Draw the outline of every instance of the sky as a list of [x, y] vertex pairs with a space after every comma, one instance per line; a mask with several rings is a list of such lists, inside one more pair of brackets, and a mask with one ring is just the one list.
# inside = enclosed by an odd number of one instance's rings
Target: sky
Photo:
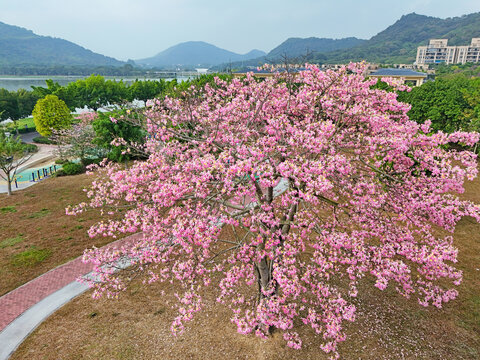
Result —
[[86, 0], [0, 0], [0, 21], [12, 25], [21, 26], [41, 35], [63, 38], [96, 52], [122, 60], [147, 58], [153, 56], [169, 47], [185, 41], [204, 41], [237, 53], [245, 53], [253, 49], [259, 49], [268, 52], [290, 37], [313, 37], [340, 38], [352, 36], [368, 39], [395, 22], [403, 15], [414, 12], [419, 14], [444, 18], [458, 16], [480, 11], [480, 0], [288, 0]]

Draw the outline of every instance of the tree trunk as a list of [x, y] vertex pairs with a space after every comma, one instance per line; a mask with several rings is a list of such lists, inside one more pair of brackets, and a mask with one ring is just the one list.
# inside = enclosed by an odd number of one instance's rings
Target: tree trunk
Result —
[[260, 262], [256, 264], [259, 289], [259, 299], [261, 300], [265, 297], [264, 292], [268, 291], [269, 289], [268, 288], [272, 279], [273, 273], [272, 275], [272, 270], [273, 270], [266, 258], [263, 258]]
[[5, 174], [7, 175], [7, 191], [8, 195], [12, 195], [12, 189], [11, 184], [12, 180], [10, 176], [10, 173]]
[[[268, 259], [264, 256], [260, 261], [255, 263], [255, 267], [258, 285], [258, 296], [259, 302], [266, 298], [274, 296], [278, 294], [278, 288], [277, 284], [272, 283], [273, 279], [273, 271], [274, 259]], [[279, 246], [283, 246], [284, 237], [286, 237], [290, 231], [291, 227], [290, 223], [293, 221], [298, 209], [298, 204], [292, 204], [286, 213], [282, 216], [281, 221], [283, 224], [280, 229], [282, 234], [281, 242]], [[266, 189], [265, 199], [270, 205], [273, 201], [273, 186]], [[274, 329], [266, 324], [259, 324], [258, 328], [266, 334], [271, 334]], [[262, 248], [266, 241], [265, 238], [262, 246]], [[260, 200], [263, 196], [259, 196]]]
[[[273, 277], [273, 273], [272, 260], [268, 261], [265, 257], [260, 262], [256, 263], [255, 266], [257, 274], [259, 302], [269, 297], [276, 295], [277, 289], [272, 290], [271, 286], [273, 286], [271, 282]], [[274, 328], [266, 324], [262, 323], [257, 326], [264, 334], [268, 335], [272, 334]], [[269, 295], [265, 295], [266, 292]]]

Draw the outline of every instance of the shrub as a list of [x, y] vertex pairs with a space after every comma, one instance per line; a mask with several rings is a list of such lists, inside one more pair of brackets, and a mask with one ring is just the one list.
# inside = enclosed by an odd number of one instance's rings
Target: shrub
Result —
[[34, 153], [38, 151], [38, 147], [36, 145], [32, 144], [24, 144], [24, 149], [30, 153]]
[[41, 144], [46, 144], [50, 145], [55, 143], [47, 137], [42, 136], [38, 136], [38, 137], [33, 138], [33, 142]]
[[[74, 175], [83, 173], [85, 171], [85, 167], [82, 164], [78, 163], [68, 162], [62, 165], [62, 172], [63, 174], [68, 176], [70, 175]], [[62, 175], [57, 175], [60, 176]]]
[[92, 164], [98, 164], [100, 163], [102, 159], [98, 158], [84, 158], [82, 159], [81, 160], [81, 164], [85, 167]]
[[[95, 138], [92, 142], [107, 151], [106, 156], [109, 159], [116, 162], [122, 162], [126, 160], [135, 159], [139, 157], [125, 152], [129, 147], [129, 145], [113, 145], [112, 142], [116, 139], [120, 138], [124, 140], [126, 144], [135, 143], [141, 144], [145, 142], [145, 138], [146, 134], [139, 125], [135, 125], [129, 120], [125, 118], [126, 116], [138, 120], [133, 113], [128, 113], [124, 111], [118, 111], [118, 112], [107, 114], [99, 114], [99, 117], [93, 123], [93, 128], [96, 134]], [[115, 117], [115, 122], [112, 122], [111, 118]]]
[[22, 126], [24, 127], [18, 127], [18, 132], [22, 134], [25, 133], [27, 133], [36, 131], [36, 128], [34, 127]]
[[71, 125], [73, 118], [66, 104], [55, 95], [47, 95], [44, 99], [40, 99], [35, 106], [32, 114], [37, 131], [44, 136], [49, 136], [52, 132], [52, 130], [58, 130], [67, 128]]

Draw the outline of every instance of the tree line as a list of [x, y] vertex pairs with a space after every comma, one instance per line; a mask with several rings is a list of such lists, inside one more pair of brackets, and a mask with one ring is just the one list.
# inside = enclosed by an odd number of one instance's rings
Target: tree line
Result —
[[411, 109], [408, 113], [409, 118], [419, 123], [424, 123], [429, 119], [432, 123], [432, 129], [436, 131], [441, 130], [450, 133], [460, 130], [469, 131], [480, 131], [480, 78], [469, 78], [460, 74], [443, 77], [434, 81], [426, 83], [419, 87], [415, 87], [409, 92], [404, 91], [398, 93], [399, 100], [407, 103], [411, 105]]
[[[429, 120], [433, 131], [443, 131], [449, 133], [457, 131], [473, 131], [480, 132], [480, 77], [469, 77], [464, 74], [450, 74], [425, 83], [423, 85], [406, 90], [396, 91], [399, 100], [410, 105], [411, 109], [407, 112], [410, 119], [422, 124]], [[379, 81], [374, 87], [380, 89], [390, 91], [394, 91], [390, 86], [383, 82]]]
[[0, 120], [11, 119], [16, 120], [30, 116], [37, 101], [48, 95], [54, 95], [64, 102], [72, 112], [77, 108], [82, 108], [86, 107], [95, 111], [105, 106], [125, 104], [134, 100], [146, 101], [153, 98], [185, 90], [192, 85], [200, 85], [213, 81], [213, 75], [203, 75], [198, 78], [183, 82], [179, 82], [175, 79], [170, 81], [160, 80], [136, 80], [129, 84], [122, 81], [111, 80], [99, 75], [92, 75], [84, 79], [80, 79], [63, 86], [52, 80], [46, 80], [46, 87], [32, 86], [32, 91], [22, 89], [15, 91], [9, 91], [5, 89], [0, 89]]
[[136, 80], [129, 85], [122, 81], [108, 80], [99, 75], [92, 75], [87, 78], [75, 81], [63, 86], [52, 80], [46, 80], [46, 87], [32, 86], [32, 91], [21, 89], [17, 91], [9, 91], [5, 89], [0, 89], [0, 119], [4, 120], [9, 118], [15, 120], [31, 115], [36, 102], [48, 95], [55, 95], [65, 103], [72, 112], [77, 108], [82, 108], [86, 107], [95, 111], [104, 106], [125, 103], [136, 99], [144, 101], [160, 94], [167, 88], [172, 85], [163, 80], [156, 81], [150, 80]]
[[92, 74], [99, 74], [107, 76], [145, 76], [150, 69], [143, 69], [136, 67], [129, 63], [122, 66], [110, 66], [106, 65], [102, 66], [80, 65], [38, 65], [32, 64], [0, 65], [0, 74], [5, 75], [14, 75], [18, 76], [33, 75], [61, 76], [70, 75], [77, 75], [88, 76]]

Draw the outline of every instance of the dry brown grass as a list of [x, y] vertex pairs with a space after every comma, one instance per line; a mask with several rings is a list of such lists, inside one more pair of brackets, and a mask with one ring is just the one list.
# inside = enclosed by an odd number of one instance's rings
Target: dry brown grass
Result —
[[0, 296], [55, 267], [81, 255], [84, 249], [94, 245], [101, 246], [111, 241], [111, 238], [102, 238], [90, 239], [85, 232], [97, 220], [98, 212], [91, 212], [85, 215], [73, 217], [65, 215], [65, 208], [69, 205], [73, 205], [85, 200], [86, 196], [82, 189], [91, 183], [92, 178], [85, 175], [66, 177], [50, 178], [24, 190], [17, 191], [11, 196], [0, 194]]
[[[210, 304], [189, 326], [183, 336], [173, 337], [170, 332], [170, 324], [176, 313], [170, 308], [174, 300], [174, 289], [168, 284], [156, 284], [144, 286], [138, 281], [117, 300], [92, 300], [89, 293], [82, 295], [58, 311], [37, 329], [21, 346], [12, 359], [194, 359], [328, 359], [318, 346], [322, 339], [316, 336], [307, 328], [299, 328], [304, 340], [304, 346], [300, 352], [287, 348], [279, 332], [266, 340], [238, 334], [233, 324], [229, 321], [230, 312], [222, 306], [214, 303], [214, 293], [205, 293]], [[460, 250], [458, 267], [464, 271], [464, 280], [459, 289], [460, 297], [440, 310], [420, 307], [415, 299], [407, 300], [401, 297], [390, 288], [383, 292], [373, 287], [371, 282], [365, 282], [359, 292], [357, 321], [347, 327], [348, 339], [340, 348], [342, 359], [442, 359], [455, 360], [480, 359], [480, 225], [465, 217], [460, 223], [455, 234], [456, 243]], [[480, 204], [479, 179], [467, 185], [467, 197]], [[163, 298], [159, 294], [163, 289], [167, 293]]]

